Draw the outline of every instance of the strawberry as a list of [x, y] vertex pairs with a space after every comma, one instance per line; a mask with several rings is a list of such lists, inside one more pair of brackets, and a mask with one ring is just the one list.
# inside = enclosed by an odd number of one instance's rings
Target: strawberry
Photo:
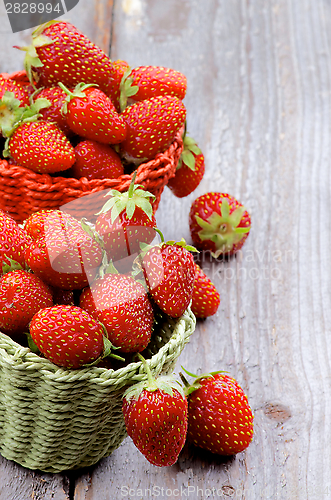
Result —
[[62, 109], [62, 111], [71, 130], [82, 137], [100, 142], [106, 144], [117, 144], [123, 141], [126, 136], [126, 123], [117, 112], [115, 107], [111, 100], [104, 92], [90, 84], [87, 85], [83, 83], [78, 84], [71, 93], [61, 82], [59, 85], [67, 94], [66, 101]]
[[85, 140], [78, 143], [75, 147], [75, 153], [76, 161], [70, 170], [71, 176], [79, 179], [85, 176], [88, 180], [95, 179], [110, 179], [117, 178], [124, 174], [124, 168], [119, 156], [111, 146], [91, 140]]
[[24, 229], [20, 227], [12, 217], [0, 209], [0, 275], [7, 271], [11, 266], [11, 262], [15, 261], [17, 268], [25, 268], [25, 263], [24, 254], [26, 249], [30, 243], [31, 239]]
[[[4, 97], [0, 102], [0, 106], [6, 106], [8, 111], [6, 119], [2, 120], [0, 116], [0, 125], [2, 132], [7, 138], [5, 149], [3, 153], [4, 157], [12, 157], [17, 164], [26, 167], [35, 172], [42, 173], [53, 173], [67, 169], [71, 167], [75, 161], [74, 149], [65, 135], [58, 127], [55, 123], [46, 120], [40, 119], [40, 112], [44, 107], [49, 107], [50, 103], [45, 99], [38, 99], [30, 106], [23, 108], [20, 107], [20, 101], [13, 99], [5, 93]], [[10, 113], [12, 118], [7, 117]]]
[[64, 133], [68, 137], [72, 136], [73, 134], [67, 122], [65, 117], [61, 112], [62, 106], [64, 105], [67, 94], [58, 86], [53, 86], [51, 87], [47, 87], [42, 89], [37, 93], [37, 97], [45, 99], [50, 103], [50, 106], [41, 110], [40, 113], [43, 119], [54, 122]]
[[220, 296], [215, 286], [209, 278], [201, 268], [196, 264], [195, 265], [196, 272], [193, 290], [192, 299], [191, 309], [195, 316], [199, 318], [205, 318], [213, 315], [217, 312], [220, 302]]
[[0, 330], [14, 338], [18, 335], [23, 333], [34, 315], [42, 308], [49, 307], [53, 305], [52, 295], [49, 289], [38, 277], [27, 271], [21, 269], [8, 272], [0, 279]]
[[163, 152], [170, 146], [179, 130], [183, 127], [186, 117], [186, 109], [181, 100], [176, 97], [167, 95], [155, 97], [138, 102], [126, 108], [121, 115], [124, 119], [127, 125], [127, 135], [125, 141], [121, 143], [121, 151], [123, 155], [127, 160], [135, 163], [139, 163], [153, 159], [159, 153]]
[[44, 225], [48, 217], [54, 214], [54, 210], [50, 209], [42, 209], [30, 215], [24, 222], [24, 229], [31, 239], [35, 240], [44, 235]]
[[20, 101], [20, 106], [23, 107], [30, 104], [29, 97], [29, 95], [25, 87], [14, 81], [9, 79], [5, 79], [0, 77], [0, 99], [2, 99], [5, 93], [6, 92], [10, 92], [14, 94], [14, 97]]
[[76, 369], [93, 362], [102, 355], [104, 346], [103, 333], [103, 329], [99, 322], [94, 320], [88, 313], [77, 306], [65, 305], [58, 305], [42, 309], [33, 316], [30, 325], [30, 334], [34, 342], [45, 357], [58, 366]]
[[127, 432], [132, 439], [134, 444], [150, 463], [156, 466], [171, 466], [177, 461], [179, 454], [185, 443], [187, 431], [187, 401], [180, 387], [175, 382], [172, 376], [161, 376], [156, 379], [152, 377], [148, 364], [144, 362], [148, 378], [139, 383], [132, 386], [124, 393], [122, 409]]
[[205, 170], [205, 165], [204, 156], [194, 140], [185, 134], [183, 143], [184, 145], [184, 149], [179, 160], [174, 177], [170, 178], [167, 185], [175, 196], [181, 198], [189, 195], [198, 187], [203, 177]]
[[121, 103], [122, 109], [125, 109], [127, 97], [129, 97], [134, 101], [140, 101], [154, 97], [168, 95], [176, 97], [181, 100], [185, 97], [187, 86], [187, 78], [181, 73], [173, 69], [157, 66], [139, 66], [125, 73], [125, 76], [121, 83]]
[[[246, 395], [236, 380], [230, 376], [217, 372], [198, 376], [192, 385], [185, 388], [185, 392], [188, 396], [188, 440], [196, 446], [220, 455], [233, 455], [245, 450], [253, 439], [253, 415]], [[187, 385], [185, 378], [181, 375], [185, 385]]]
[[56, 305], [76, 305], [75, 302], [74, 290], [66, 290], [48, 285], [50, 286], [48, 286], [52, 294], [53, 300], [53, 304]]
[[195, 266], [192, 254], [188, 251], [194, 249], [186, 245], [183, 239], [181, 242], [162, 242], [161, 244], [155, 245], [145, 251], [141, 261], [146, 282], [150, 293], [153, 299], [163, 312], [174, 318], [180, 317], [188, 307], [192, 297], [195, 275]]
[[28, 47], [14, 47], [25, 51], [26, 55], [24, 63], [28, 75], [31, 82], [35, 81], [37, 87], [49, 87], [61, 82], [68, 87], [75, 87], [79, 82], [93, 83], [108, 95], [111, 91], [116, 73], [113, 69], [111, 61], [107, 55], [72, 24], [64, 21], [51, 21], [38, 27], [32, 34], [32, 44]]
[[123, 352], [140, 352], [145, 349], [149, 342], [151, 337], [153, 326], [153, 310], [144, 287], [130, 276], [119, 274], [107, 274], [93, 282], [90, 288], [85, 288], [80, 297], [80, 307], [87, 310], [92, 316], [103, 324], [108, 333], [108, 337], [112, 344]]
[[79, 222], [71, 216], [58, 210], [54, 210], [43, 218], [43, 230], [40, 237], [32, 242], [25, 252], [25, 259], [31, 270], [47, 284], [66, 290], [81, 289], [89, 284], [95, 277], [98, 267], [101, 263], [102, 259], [102, 252], [100, 247], [93, 237], [84, 230], [80, 222]]
[[95, 225], [97, 233], [103, 238], [104, 246], [108, 256], [111, 260], [116, 261], [139, 252], [141, 243], [151, 243], [155, 235], [156, 222], [149, 199], [155, 197], [150, 193], [142, 189], [139, 184], [134, 185], [136, 174], [134, 174], [128, 191], [121, 193], [116, 190], [110, 190], [106, 196], [111, 196], [110, 200], [106, 202], [98, 214]]
[[210, 251], [213, 257], [217, 258], [220, 256], [230, 256], [236, 253], [242, 247], [246, 240], [250, 231], [251, 225], [251, 221], [250, 216], [241, 203], [227, 193], [209, 192], [200, 196], [192, 203], [189, 215], [189, 223], [192, 240], [195, 246], [200, 250]]

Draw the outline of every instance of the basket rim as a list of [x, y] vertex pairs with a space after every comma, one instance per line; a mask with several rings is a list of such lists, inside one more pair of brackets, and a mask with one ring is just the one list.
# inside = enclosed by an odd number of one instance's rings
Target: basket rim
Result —
[[[62, 382], [71, 383], [84, 380], [95, 383], [114, 385], [122, 381], [126, 384], [131, 380], [132, 382], [139, 381], [146, 375], [142, 361], [132, 362], [121, 368], [116, 369], [94, 366], [77, 369], [69, 369], [57, 366], [46, 358], [42, 357], [37, 354], [32, 352], [30, 349], [19, 344], [4, 333], [0, 331], [0, 356], [2, 355], [3, 361], [6, 362], [15, 369], [22, 370], [26, 373], [30, 370], [38, 370], [47, 378], [51, 379], [56, 382]], [[155, 375], [160, 373], [168, 357], [171, 356], [171, 350], [177, 346], [179, 339], [185, 345], [188, 341], [195, 328], [196, 322], [196, 318], [189, 306], [182, 316], [173, 322], [172, 334], [168, 341], [150, 358], [145, 359]]]

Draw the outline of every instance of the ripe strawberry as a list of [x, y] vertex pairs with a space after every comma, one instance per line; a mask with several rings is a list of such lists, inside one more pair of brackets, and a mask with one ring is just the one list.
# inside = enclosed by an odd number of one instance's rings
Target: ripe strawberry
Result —
[[199, 318], [205, 318], [213, 315], [217, 312], [220, 302], [220, 296], [215, 286], [209, 278], [201, 268], [196, 264], [195, 265], [196, 272], [194, 285], [193, 289], [191, 309], [195, 316]]
[[216, 258], [225, 255], [230, 256], [237, 252], [244, 244], [250, 231], [251, 225], [251, 221], [250, 216], [241, 203], [231, 196], [225, 193], [213, 192], [209, 192], [197, 198], [192, 204], [189, 215], [189, 223], [192, 240], [195, 246], [200, 250], [210, 251], [212, 256]]
[[61, 112], [62, 106], [64, 105], [67, 94], [58, 86], [53, 86], [41, 89], [38, 93], [36, 97], [46, 99], [50, 102], [50, 106], [41, 110], [40, 113], [43, 119], [56, 123], [58, 127], [62, 130], [64, 134], [68, 137], [72, 136], [73, 134], [67, 122], [65, 117]]
[[19, 267], [24, 268], [25, 264], [24, 254], [26, 249], [31, 242], [30, 238], [24, 229], [20, 227], [12, 217], [0, 209], [0, 275], [7, 271], [11, 265], [11, 261], [15, 261]]
[[31, 83], [34, 79], [37, 87], [49, 87], [61, 82], [68, 87], [73, 87], [81, 82], [92, 83], [96, 85], [109, 96], [116, 74], [113, 70], [111, 60], [102, 50], [90, 41], [86, 36], [70, 23], [63, 21], [51, 21], [38, 27], [32, 34], [33, 39], [30, 47], [14, 47], [26, 51], [25, 67]]
[[126, 108], [121, 115], [124, 119], [127, 125], [127, 135], [125, 141], [121, 143], [121, 150], [124, 157], [129, 161], [137, 163], [153, 159], [157, 154], [163, 152], [170, 146], [179, 130], [183, 127], [186, 117], [186, 109], [181, 100], [176, 97], [166, 95], [155, 97], [138, 102]]
[[5, 93], [6, 92], [10, 92], [14, 94], [15, 98], [19, 100], [20, 102], [20, 106], [23, 107], [30, 104], [29, 99], [29, 95], [25, 87], [9, 79], [5, 79], [0, 77], [0, 99], [2, 99]]
[[33, 340], [44, 356], [55, 364], [62, 367], [77, 369], [98, 359], [103, 353], [104, 342], [103, 337], [103, 329], [99, 322], [94, 320], [88, 313], [77, 306], [63, 305], [56, 305], [56, 306], [44, 308], [34, 315], [30, 324], [30, 333]]
[[54, 214], [54, 210], [50, 209], [42, 209], [30, 215], [24, 222], [24, 229], [31, 239], [35, 240], [44, 235], [45, 230], [44, 228], [44, 224], [48, 217]]
[[42, 308], [49, 307], [53, 305], [52, 295], [48, 287], [36, 276], [31, 273], [24, 270], [15, 270], [7, 273], [0, 279], [0, 330], [5, 333], [13, 337], [23, 333], [34, 315]]
[[170, 316], [176, 318], [181, 316], [188, 307], [192, 297], [195, 275], [195, 264], [192, 255], [188, 250], [193, 248], [186, 245], [183, 240], [180, 242], [164, 242], [159, 245], [155, 245], [146, 251], [142, 259], [142, 265], [145, 278], [150, 294], [160, 309]]
[[177, 168], [174, 177], [170, 178], [167, 185], [175, 196], [181, 198], [187, 196], [197, 188], [203, 177], [205, 170], [205, 165], [204, 156], [194, 140], [185, 134], [184, 141], [184, 149], [179, 160]]
[[119, 156], [111, 146], [90, 140], [85, 140], [78, 143], [75, 147], [75, 153], [76, 161], [70, 170], [71, 176], [79, 179], [85, 176], [88, 180], [95, 179], [110, 179], [117, 178], [124, 174], [124, 168]]
[[40, 112], [44, 107], [49, 107], [50, 103], [45, 99], [37, 99], [32, 105], [21, 108], [20, 103], [17, 99], [13, 99], [5, 93], [4, 97], [0, 102], [0, 107], [6, 106], [8, 112], [6, 117], [0, 117], [0, 125], [2, 132], [7, 138], [5, 149], [3, 153], [4, 157], [12, 157], [17, 164], [26, 167], [35, 172], [42, 173], [53, 173], [71, 168], [75, 160], [74, 149], [64, 134], [55, 123], [40, 119]]
[[140, 101], [154, 97], [168, 95], [176, 97], [181, 100], [185, 97], [187, 86], [187, 78], [181, 73], [173, 69], [157, 66], [139, 66], [126, 73], [124, 79], [121, 84], [121, 94], [122, 109], [125, 109], [128, 96], [134, 101]]
[[148, 378], [141, 382], [129, 388], [124, 395], [122, 409], [127, 432], [132, 439], [134, 444], [150, 463], [159, 467], [172, 465], [177, 461], [179, 454], [185, 443], [187, 432], [187, 401], [181, 389], [171, 376], [161, 376], [154, 379], [146, 362], [145, 364]]
[[72, 93], [61, 83], [58, 84], [67, 94], [66, 101], [62, 109], [62, 111], [71, 130], [77, 134], [87, 139], [94, 140], [106, 144], [117, 144], [123, 141], [126, 136], [126, 124], [122, 117], [118, 114], [114, 105], [109, 97], [103, 92], [91, 84], [87, 85], [83, 83], [77, 85]]
[[81, 289], [89, 284], [95, 277], [98, 267], [101, 263], [102, 259], [102, 252], [99, 245], [82, 227], [81, 223], [69, 215], [58, 210], [54, 210], [43, 219], [44, 226], [42, 235], [31, 243], [25, 252], [25, 259], [31, 270], [47, 284], [66, 290]]
[[80, 307], [88, 311], [93, 317], [101, 322], [107, 331], [109, 339], [113, 346], [118, 347], [123, 353], [136, 352], [140, 352], [147, 347], [151, 337], [153, 326], [153, 310], [144, 287], [130, 276], [118, 274], [107, 274], [96, 280], [91, 286], [83, 291], [80, 297]]
[[203, 448], [220, 455], [232, 455], [241, 452], [248, 447], [253, 437], [253, 415], [247, 397], [235, 379], [217, 372], [196, 377], [195, 383], [185, 389], [186, 394], [188, 394], [188, 439], [196, 446]]
[[154, 198], [152, 194], [147, 191], [143, 190], [139, 184], [134, 184], [136, 175], [134, 175], [128, 191], [121, 193], [115, 190], [111, 190], [106, 194], [112, 197], [107, 201], [100, 211], [95, 224], [96, 230], [103, 240], [106, 251], [109, 259], [116, 261], [139, 252], [141, 243], [151, 243], [155, 236], [156, 221], [152, 210], [152, 206], [148, 198]]

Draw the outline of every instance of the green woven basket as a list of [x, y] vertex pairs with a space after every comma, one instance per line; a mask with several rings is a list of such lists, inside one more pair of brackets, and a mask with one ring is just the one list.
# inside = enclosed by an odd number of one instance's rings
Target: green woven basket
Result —
[[[0, 427], [1, 455], [28, 468], [54, 473], [93, 465], [116, 449], [127, 435], [121, 409], [123, 393], [126, 387], [140, 380], [145, 376], [141, 362], [135, 362], [117, 370], [95, 367], [73, 370], [59, 368], [47, 360], [42, 358], [11, 340], [8, 336], [0, 332]], [[154, 375], [173, 372], [177, 360], [195, 327], [195, 317], [189, 308], [179, 320], [168, 320], [162, 324], [154, 335], [147, 353], [143, 352]]]

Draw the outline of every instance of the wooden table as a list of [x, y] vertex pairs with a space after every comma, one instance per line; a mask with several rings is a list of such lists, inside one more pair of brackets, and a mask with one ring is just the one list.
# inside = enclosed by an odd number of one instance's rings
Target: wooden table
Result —
[[[243, 202], [252, 215], [252, 231], [242, 251], [229, 262], [204, 262], [203, 267], [221, 293], [221, 305], [215, 317], [199, 322], [190, 343], [185, 349], [177, 365], [199, 373], [223, 368], [236, 377], [246, 391], [255, 415], [255, 433], [253, 442], [246, 451], [232, 458], [226, 459], [186, 446], [175, 466], [162, 469], [150, 465], [127, 438], [114, 454], [88, 470], [52, 475], [28, 470], [2, 458], [0, 465], [0, 499], [95, 500], [166, 498], [211, 498], [309, 500], [331, 498], [331, 343], [330, 229], [331, 83], [331, 0], [81, 0], [66, 17], [115, 59], [126, 59], [130, 65], [164, 65], [181, 71], [188, 77], [188, 91], [185, 100], [188, 116], [188, 131], [198, 142], [205, 155], [207, 172], [196, 192], [184, 199], [177, 199], [166, 188], [157, 215], [157, 220], [167, 239], [190, 239], [188, 221], [190, 205], [196, 196], [212, 190], [228, 192]], [[21, 69], [23, 55], [11, 46], [29, 43], [31, 30], [12, 34], [1, 2], [1, 72]]]

